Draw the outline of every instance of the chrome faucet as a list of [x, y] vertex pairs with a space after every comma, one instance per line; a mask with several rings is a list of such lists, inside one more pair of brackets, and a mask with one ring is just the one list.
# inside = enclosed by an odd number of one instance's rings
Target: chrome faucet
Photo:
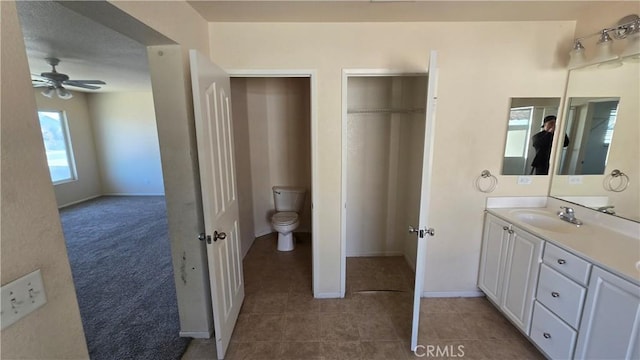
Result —
[[613, 210], [612, 209], [616, 206], [610, 205], [608, 206], [604, 206], [596, 208], [597, 211], [602, 212], [608, 214], [615, 215], [615, 211]]
[[561, 209], [564, 209], [564, 211], [560, 211], [557, 213], [560, 218], [561, 219], [568, 222], [578, 226], [582, 225], [583, 223], [575, 217], [575, 213], [573, 208], [569, 207], [562, 206]]

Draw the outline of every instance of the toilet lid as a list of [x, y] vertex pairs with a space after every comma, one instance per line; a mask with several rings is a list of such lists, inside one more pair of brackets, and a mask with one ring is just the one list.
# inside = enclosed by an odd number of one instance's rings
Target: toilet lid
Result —
[[272, 218], [272, 222], [275, 224], [284, 225], [289, 225], [295, 223], [298, 219], [298, 214], [294, 212], [279, 212], [274, 214]]

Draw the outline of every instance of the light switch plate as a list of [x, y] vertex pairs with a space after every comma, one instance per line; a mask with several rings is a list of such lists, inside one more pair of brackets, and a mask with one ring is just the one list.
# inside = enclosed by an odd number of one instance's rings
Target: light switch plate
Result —
[[1, 302], [0, 315], [1, 329], [4, 329], [28, 314], [32, 312], [46, 303], [46, 297], [40, 270], [35, 271], [9, 283], [4, 285], [0, 289], [0, 294]]
[[522, 185], [530, 185], [532, 182], [532, 177], [530, 176], [518, 176], [517, 183], [517, 184]]
[[568, 181], [570, 185], [578, 185], [583, 183], [583, 176], [579, 176], [573, 175], [575, 176], [568, 176]]

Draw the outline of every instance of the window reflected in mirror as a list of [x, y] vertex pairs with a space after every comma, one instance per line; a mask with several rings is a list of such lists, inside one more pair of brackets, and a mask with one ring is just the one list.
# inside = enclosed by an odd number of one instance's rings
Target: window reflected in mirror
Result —
[[[548, 167], [551, 147], [560, 98], [512, 98], [507, 119], [508, 123], [502, 170], [502, 175], [524, 175], [548, 173]], [[545, 140], [542, 149], [540, 141], [534, 141], [534, 136], [545, 130], [545, 125], [550, 135], [548, 142], [548, 148]], [[537, 170], [532, 167], [535, 159], [546, 167], [546, 173], [543, 168]], [[542, 138], [539, 134], [537, 139]]]
[[619, 97], [571, 97], [567, 109], [566, 118], [566, 131], [571, 139], [573, 139], [571, 146], [562, 150], [559, 162], [558, 175], [600, 175], [604, 174], [608, 158], [610, 145], [613, 138], [618, 109]]

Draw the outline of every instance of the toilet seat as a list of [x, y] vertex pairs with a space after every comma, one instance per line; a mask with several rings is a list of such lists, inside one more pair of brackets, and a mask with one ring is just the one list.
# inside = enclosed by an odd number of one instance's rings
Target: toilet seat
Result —
[[273, 215], [272, 219], [272, 223], [275, 225], [281, 225], [281, 226], [294, 224], [294, 223], [298, 221], [298, 214], [294, 212], [278, 212]]

